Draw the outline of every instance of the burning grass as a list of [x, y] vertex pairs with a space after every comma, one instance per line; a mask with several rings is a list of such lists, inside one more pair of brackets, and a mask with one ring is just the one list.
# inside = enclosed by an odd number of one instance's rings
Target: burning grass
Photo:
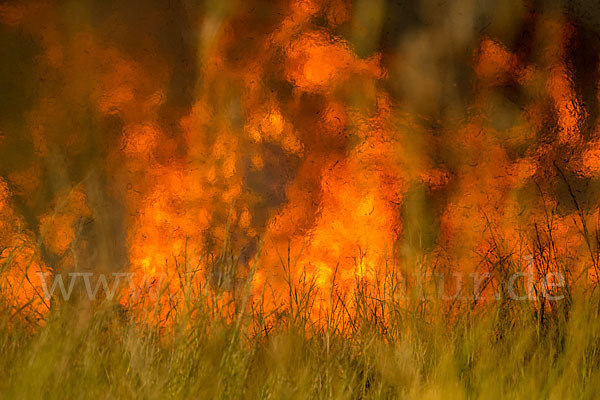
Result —
[[[600, 295], [595, 286], [577, 285], [570, 281], [560, 290], [560, 300], [551, 301], [536, 295], [536, 301], [529, 300], [524, 286], [518, 289], [525, 299], [465, 297], [458, 301], [434, 295], [437, 282], [423, 281], [423, 287], [402, 290], [389, 283], [386, 293], [358, 284], [346, 300], [331, 290], [328, 311], [316, 322], [313, 313], [318, 294], [310, 280], [290, 281], [288, 298], [280, 308], [264, 304], [265, 298], [253, 298], [248, 284], [235, 296], [225, 296], [223, 290], [203, 277], [207, 285], [194, 295], [182, 292], [176, 302], [156, 301], [150, 311], [155, 320], [132, 312], [107, 296], [86, 298], [83, 284], [68, 301], [55, 295], [52, 310], [37, 323], [22, 317], [23, 310], [5, 301], [0, 322], [0, 392], [3, 398], [309, 398], [473, 398], [520, 398], [541, 397], [593, 398], [600, 381]], [[512, 268], [498, 260], [492, 267], [498, 271]], [[536, 281], [532, 287], [537, 294], [543, 291]], [[488, 284], [502, 290], [499, 280]], [[170, 295], [159, 290], [156, 295]], [[223, 264], [227, 258], [217, 257]]]
[[600, 22], [594, 7], [577, 0], [441, 1], [334, 0], [162, 1], [24, 0], [0, 3], [0, 190], [0, 393], [8, 397], [211, 397], [350, 397], [592, 397], [598, 383], [600, 232]]

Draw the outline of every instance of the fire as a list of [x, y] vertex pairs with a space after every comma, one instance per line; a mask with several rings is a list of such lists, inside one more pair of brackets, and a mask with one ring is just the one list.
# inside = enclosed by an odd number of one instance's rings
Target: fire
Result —
[[362, 73], [376, 77], [380, 77], [383, 73], [378, 64], [378, 60], [376, 56], [371, 60], [360, 60], [343, 40], [329, 36], [326, 32], [318, 31], [314, 31], [306, 33], [292, 42], [287, 50], [288, 57], [286, 61], [287, 79], [300, 89], [312, 92], [326, 92], [334, 90], [337, 82], [346, 80], [354, 73]]
[[[151, 299], [169, 308], [182, 287], [182, 274], [194, 269], [193, 286], [218, 290], [223, 302], [249, 278], [253, 297], [265, 296], [274, 310], [285, 306], [289, 281], [310, 280], [320, 296], [312, 305], [315, 320], [321, 319], [332, 284], [340, 294], [349, 295], [357, 285], [375, 285], [385, 263], [400, 263], [409, 272], [424, 258], [448, 271], [473, 272], [484, 264], [508, 259], [525, 266], [524, 256], [545, 257], [550, 248], [566, 257], [576, 270], [589, 269], [589, 247], [580, 234], [584, 224], [593, 226], [598, 202], [572, 204], [579, 194], [572, 186], [595, 181], [600, 170], [600, 144], [593, 109], [583, 100], [570, 52], [580, 28], [562, 16], [531, 13], [535, 26], [528, 43], [506, 43], [489, 33], [474, 38], [469, 57], [472, 90], [461, 115], [419, 115], [431, 110], [409, 95], [395, 90], [400, 64], [409, 62], [393, 48], [377, 48], [368, 54], [358, 50], [352, 36], [360, 30], [354, 11], [346, 1], [314, 1], [227, 5], [188, 12], [196, 35], [189, 54], [179, 54], [152, 32], [144, 35], [109, 18], [94, 23], [84, 10], [72, 9], [83, 17], [64, 28], [59, 21], [60, 7], [46, 1], [0, 6], [0, 19], [5, 29], [26, 31], [40, 47], [32, 74], [40, 77], [35, 103], [24, 114], [29, 162], [6, 167], [0, 182], [1, 243], [8, 249], [20, 240], [25, 251], [11, 261], [10, 278], [35, 282], [23, 267], [28, 259], [35, 271], [74, 271], [80, 268], [134, 272], [133, 285], [142, 291], [147, 282], [161, 282], [168, 296]], [[100, 235], [107, 236], [97, 250], [109, 255], [89, 259], [81, 248]], [[31, 283], [9, 299], [21, 305], [40, 288]], [[135, 309], [141, 302], [124, 295], [121, 306]], [[40, 315], [49, 309], [41, 297], [33, 308]], [[435, 94], [435, 79], [428, 77], [426, 93]], [[133, 35], [142, 42], [134, 44], [118, 42]], [[0, 146], [16, 146], [2, 138]], [[88, 228], [90, 238], [79, 239]]]

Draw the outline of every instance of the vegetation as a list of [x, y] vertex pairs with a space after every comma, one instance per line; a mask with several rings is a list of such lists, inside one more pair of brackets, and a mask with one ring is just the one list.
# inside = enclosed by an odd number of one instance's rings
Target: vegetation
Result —
[[351, 312], [346, 313], [347, 318], [327, 317], [316, 322], [307, 311], [316, 294], [308, 284], [290, 284], [289, 306], [269, 311], [247, 293], [225, 303], [210, 301], [220, 294], [215, 286], [207, 286], [204, 295], [184, 297], [184, 307], [177, 309], [167, 323], [153, 323], [109, 300], [86, 300], [56, 301], [45, 319], [36, 326], [29, 324], [10, 307], [5, 307], [0, 322], [0, 397], [5, 398], [390, 398], [593, 398], [600, 388], [600, 336], [599, 295], [597, 290], [582, 291], [568, 286], [562, 289], [567, 295], [556, 301], [505, 300], [480, 303], [466, 297], [450, 308], [450, 301], [432, 296], [416, 296], [416, 288], [400, 302], [390, 297], [382, 300], [358, 286], [353, 291]]

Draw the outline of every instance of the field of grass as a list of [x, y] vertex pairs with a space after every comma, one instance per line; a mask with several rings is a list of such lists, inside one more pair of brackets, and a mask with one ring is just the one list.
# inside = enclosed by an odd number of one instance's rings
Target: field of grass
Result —
[[382, 300], [360, 289], [353, 291], [352, 310], [342, 320], [330, 315], [316, 322], [307, 311], [314, 292], [299, 284], [291, 284], [289, 306], [266, 312], [245, 294], [224, 306], [207, 306], [218, 292], [205, 292], [206, 297], [187, 298], [183, 308], [163, 324], [152, 323], [149, 318], [139, 318], [113, 301], [76, 300], [56, 302], [44, 320], [32, 325], [13, 307], [5, 306], [0, 321], [0, 397], [21, 399], [44, 398], [252, 398], [277, 399], [300, 398], [412, 398], [416, 399], [511, 398], [594, 398], [600, 389], [600, 296], [597, 290], [580, 291], [573, 287], [563, 288], [564, 297], [555, 301], [503, 300], [480, 303], [464, 298], [451, 308], [448, 301], [434, 297], [408, 296], [402, 301]]

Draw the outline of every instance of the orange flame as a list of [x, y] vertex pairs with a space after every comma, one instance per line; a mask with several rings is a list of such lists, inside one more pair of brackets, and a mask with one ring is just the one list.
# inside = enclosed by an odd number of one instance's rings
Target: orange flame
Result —
[[[0, 187], [1, 241], [9, 247], [17, 236], [30, 243], [39, 242], [43, 252], [30, 245], [11, 265], [10, 284], [23, 275], [23, 264], [28, 257], [35, 271], [45, 271], [50, 261], [55, 271], [77, 267], [70, 250], [79, 246], [76, 227], [81, 220], [101, 221], [106, 198], [114, 199], [124, 209], [120, 221], [126, 231], [126, 263], [137, 287], [166, 278], [164, 285], [167, 303], [182, 289], [182, 272], [198, 268], [193, 284], [219, 286], [229, 294], [239, 283], [240, 276], [251, 277], [253, 296], [261, 296], [268, 285], [273, 308], [281, 307], [289, 280], [312, 279], [321, 297], [312, 305], [315, 321], [327, 304], [327, 293], [334, 281], [341, 292], [351, 292], [356, 284], [374, 285], [383, 265], [392, 260], [410, 272], [419, 257], [444, 259], [446, 270], [476, 271], [484, 260], [507, 258], [522, 266], [525, 254], [543, 255], [551, 240], [579, 271], [587, 268], [586, 240], [579, 234], [584, 223], [592, 225], [598, 204], [568, 206], [576, 179], [596, 179], [600, 170], [600, 147], [597, 128], [587, 129], [591, 113], [579, 94], [568, 52], [578, 27], [554, 15], [539, 16], [531, 46], [539, 51], [531, 53], [488, 35], [477, 38], [472, 60], [472, 99], [461, 118], [440, 120], [415, 113], [410, 99], [394, 92], [392, 80], [398, 77], [393, 62], [404, 62], [388, 48], [360, 57], [346, 31], [356, 24], [352, 10], [342, 1], [274, 1], [258, 18], [252, 5], [237, 4], [226, 18], [222, 9], [208, 10], [192, 24], [198, 25], [194, 59], [186, 59], [196, 76], [177, 87], [180, 72], [156, 37], [147, 37], [133, 50], [115, 39], [131, 32], [108, 19], [95, 29], [90, 22], [75, 22], [66, 36], [55, 7], [45, 2], [0, 7], [0, 20], [7, 29], [25, 29], [42, 47], [34, 73], [60, 82], [60, 91], [52, 82], [40, 83], [38, 104], [25, 114], [33, 155], [31, 164], [7, 174]], [[47, 179], [53, 188], [27, 230], [14, 229], [24, 220], [12, 198], [27, 198]], [[110, 194], [97, 200], [88, 182], [73, 169], [99, 169], [97, 183]], [[37, 289], [33, 284], [12, 295], [18, 307]], [[72, 114], [90, 115], [90, 125], [72, 119]], [[100, 154], [93, 156], [100, 166], [85, 163], [97, 146]], [[40, 206], [29, 198], [20, 211]], [[184, 106], [176, 102], [180, 90], [188, 97]], [[125, 307], [136, 307], [127, 295], [120, 300]], [[40, 300], [35, 312], [43, 313], [48, 306]], [[547, 227], [541, 236], [538, 227]]]

